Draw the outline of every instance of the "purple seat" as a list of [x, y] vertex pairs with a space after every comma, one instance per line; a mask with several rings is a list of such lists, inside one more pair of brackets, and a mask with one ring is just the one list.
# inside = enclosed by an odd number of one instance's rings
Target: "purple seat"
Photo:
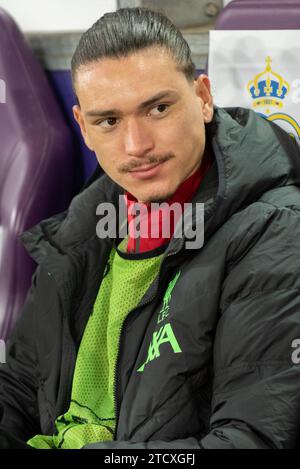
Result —
[[14, 21], [0, 8], [0, 139], [1, 143], [0, 158], [0, 339], [6, 340], [21, 310], [35, 265], [23, 247], [19, 238], [20, 234], [43, 219], [63, 210], [67, 207], [73, 194], [73, 144], [72, 137], [43, 70], [35, 59], [32, 52]]
[[299, 29], [300, 21], [300, 4], [299, 0], [234, 0], [221, 11], [216, 23], [215, 29], [222, 30], [256, 30]]

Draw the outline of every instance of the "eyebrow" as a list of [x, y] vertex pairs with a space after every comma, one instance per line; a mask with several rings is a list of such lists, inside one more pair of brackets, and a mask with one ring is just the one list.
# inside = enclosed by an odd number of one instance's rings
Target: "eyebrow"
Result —
[[[138, 106], [138, 110], [143, 110], [154, 104], [164, 98], [169, 97], [178, 97], [178, 93], [176, 91], [170, 90], [164, 90], [155, 95], [149, 99], [143, 102]], [[102, 110], [91, 110], [86, 112], [85, 115], [88, 117], [105, 117], [115, 115], [119, 115], [123, 113], [120, 110], [115, 108], [116, 109]]]

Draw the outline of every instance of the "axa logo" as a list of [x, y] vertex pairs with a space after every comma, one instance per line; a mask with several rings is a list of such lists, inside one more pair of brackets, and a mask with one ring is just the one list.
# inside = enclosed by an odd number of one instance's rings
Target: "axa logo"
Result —
[[146, 361], [137, 371], [139, 372], [143, 372], [146, 365], [153, 360], [160, 357], [160, 346], [165, 343], [169, 343], [172, 348], [174, 353], [181, 353], [182, 351], [180, 347], [173, 331], [172, 327], [170, 323], [168, 323], [161, 327], [158, 331], [154, 332], [152, 340], [148, 350], [148, 355]]
[[[174, 333], [173, 329], [170, 323], [167, 323], [158, 330], [153, 333], [152, 340], [149, 347], [146, 361], [138, 368], [137, 372], [143, 372], [147, 364], [155, 359], [160, 357], [160, 348], [162, 344], [168, 343], [172, 349], [174, 353], [181, 353], [182, 351]], [[181, 273], [180, 270], [169, 284], [163, 299], [163, 304], [162, 308], [159, 313], [158, 318], [157, 324], [161, 323], [165, 319], [169, 316], [170, 304], [172, 293], [179, 277]]]

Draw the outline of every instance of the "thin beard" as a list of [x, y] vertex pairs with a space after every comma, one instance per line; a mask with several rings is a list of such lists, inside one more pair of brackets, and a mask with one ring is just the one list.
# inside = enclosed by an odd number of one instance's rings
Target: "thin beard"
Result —
[[176, 190], [166, 195], [165, 197], [161, 198], [153, 198], [147, 200], [142, 203], [162, 203], [168, 201], [173, 195], [176, 191]]

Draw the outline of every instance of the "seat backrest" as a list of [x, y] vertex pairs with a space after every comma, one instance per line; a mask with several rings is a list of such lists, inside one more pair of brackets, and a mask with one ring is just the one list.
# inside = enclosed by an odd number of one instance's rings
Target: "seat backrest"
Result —
[[299, 29], [300, 13], [300, 2], [296, 0], [234, 0], [221, 11], [215, 25], [215, 29], [220, 30], [261, 30], [277, 29], [281, 30], [288, 29]]
[[0, 158], [0, 339], [6, 339], [21, 310], [35, 265], [21, 244], [19, 237], [21, 233], [41, 220], [65, 209], [68, 205], [73, 194], [73, 143], [71, 135], [44, 72], [34, 57], [30, 48], [15, 22], [4, 10], [0, 9], [0, 139], [1, 143]]

